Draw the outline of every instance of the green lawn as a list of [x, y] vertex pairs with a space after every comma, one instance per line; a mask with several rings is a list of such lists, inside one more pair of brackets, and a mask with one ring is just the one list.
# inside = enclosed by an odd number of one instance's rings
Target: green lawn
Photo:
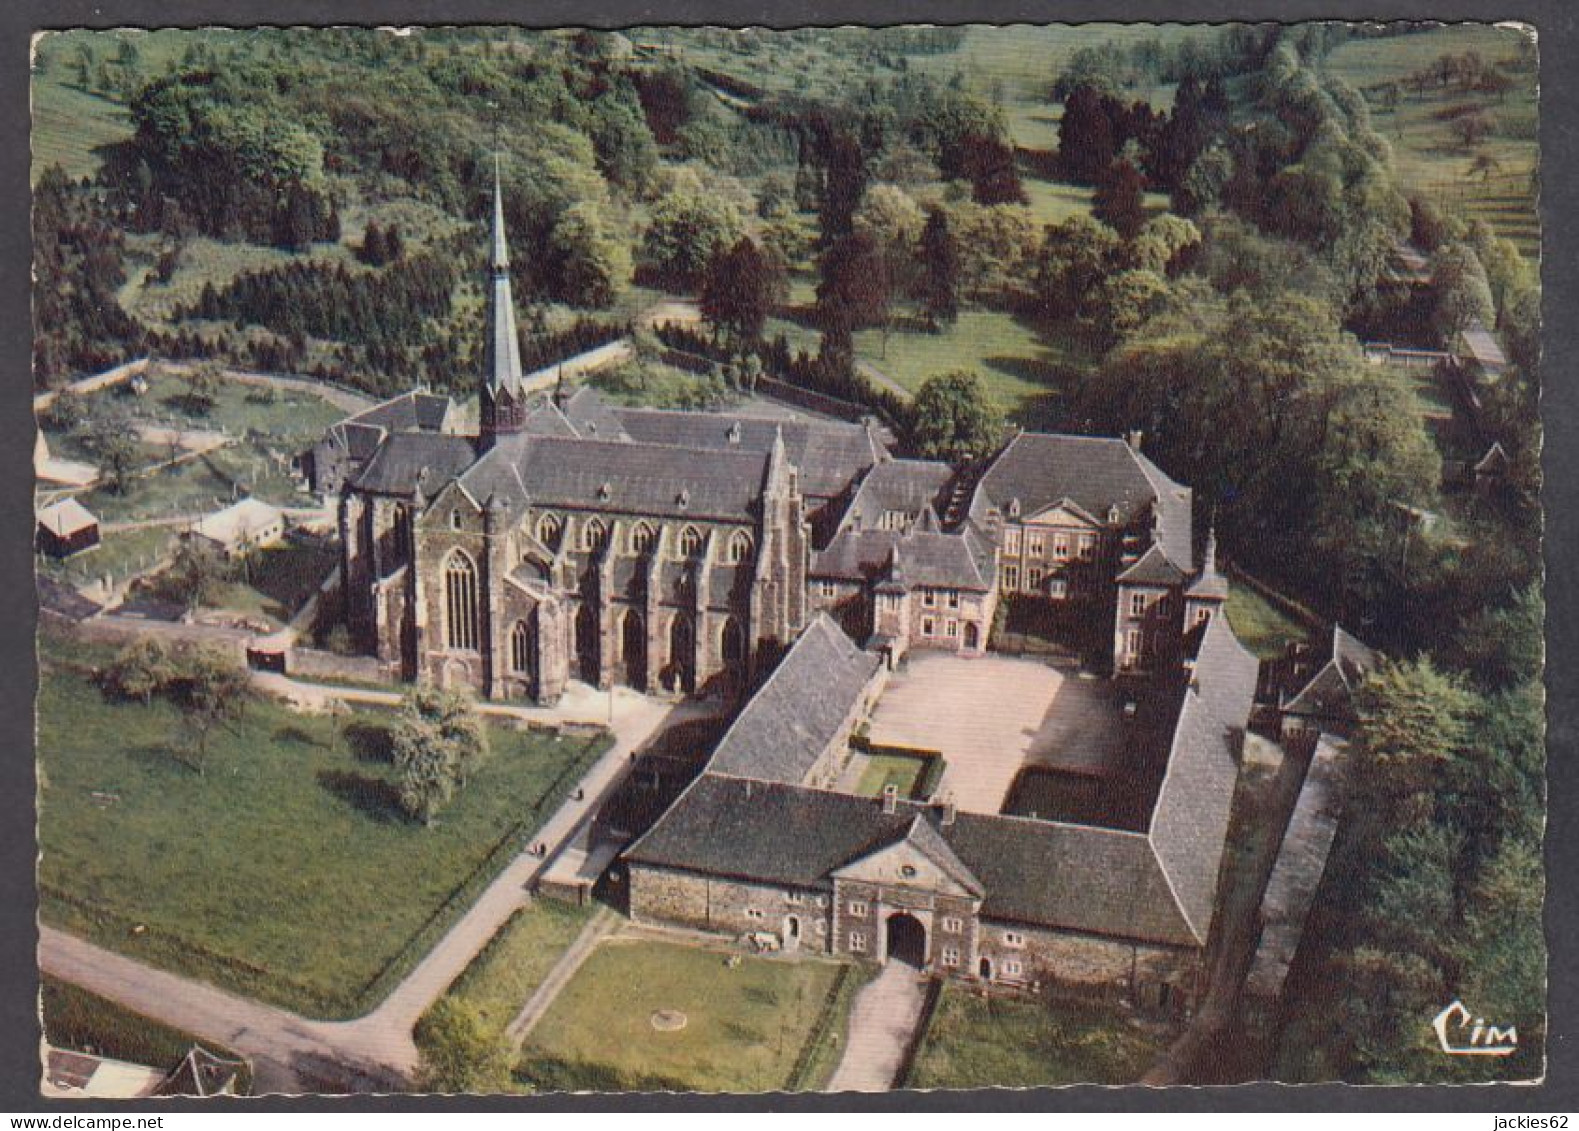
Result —
[[1265, 599], [1244, 584], [1233, 584], [1231, 588], [1226, 610], [1230, 625], [1241, 643], [1259, 658], [1270, 659], [1282, 656], [1288, 642], [1305, 639], [1307, 632], [1300, 623], [1281, 612]]
[[[44, 1036], [54, 1047], [73, 1050], [159, 1069], [174, 1069], [195, 1043], [226, 1058], [241, 1059], [232, 1051], [144, 1016], [79, 987], [47, 976], [40, 977], [40, 1012]], [[244, 1070], [236, 1091], [243, 1095], [250, 1093], [251, 1067]]]
[[886, 785], [892, 784], [897, 787], [899, 796], [905, 798], [913, 797], [918, 783], [926, 771], [926, 759], [905, 755], [877, 754], [865, 756], [866, 766], [857, 784], [855, 792], [862, 796], [874, 797], [881, 796]]
[[596, 909], [593, 905], [581, 906], [550, 899], [539, 899], [516, 913], [450, 988], [449, 994], [474, 1008], [486, 1026], [502, 1038], [505, 1029], [531, 995], [537, 990], [564, 952], [582, 931]]
[[945, 985], [906, 1085], [912, 1088], [1028, 1087], [1088, 1083], [1117, 1085], [1135, 1082], [1166, 1045], [1166, 1039], [1135, 1026], [1110, 1009], [1072, 1004], [1056, 1005], [979, 997], [964, 987]]
[[[1539, 219], [1530, 175], [1540, 159], [1535, 125], [1538, 112], [1535, 72], [1517, 67], [1521, 33], [1488, 25], [1461, 24], [1434, 28], [1402, 36], [1350, 40], [1334, 50], [1325, 62], [1326, 68], [1359, 88], [1401, 80], [1447, 53], [1477, 52], [1488, 64], [1498, 64], [1516, 83], [1503, 99], [1477, 92], [1428, 89], [1422, 98], [1406, 91], [1397, 107], [1390, 109], [1372, 97], [1372, 117], [1375, 130], [1392, 145], [1399, 184], [1431, 193], [1470, 219], [1486, 219], [1499, 234], [1514, 241], [1526, 255], [1535, 256], [1539, 248]], [[1486, 110], [1496, 122], [1492, 134], [1475, 149], [1465, 149], [1453, 133], [1450, 121], [1437, 115], [1454, 107], [1467, 105]], [[1477, 154], [1492, 156], [1498, 167], [1487, 177], [1467, 175]]]
[[59, 164], [72, 180], [93, 176], [99, 168], [100, 159], [95, 150], [101, 146], [125, 140], [132, 134], [131, 122], [123, 107], [114, 102], [50, 78], [40, 78], [32, 83], [31, 154], [31, 178], [35, 183], [44, 170], [53, 164]]
[[[666, 1090], [720, 1092], [757, 1092], [784, 1089], [822, 1018], [843, 1029], [843, 1016], [826, 1019], [828, 998], [835, 990], [841, 967], [833, 962], [742, 957], [732, 969], [721, 951], [653, 941], [612, 940], [597, 948], [528, 1036], [516, 1076], [542, 1090]], [[686, 1025], [677, 1031], [660, 1032], [651, 1024], [655, 1011], [676, 1010], [685, 1015]]]
[[344, 417], [345, 413], [316, 393], [276, 388], [272, 390], [238, 381], [222, 380], [209, 405], [193, 411], [187, 396], [188, 383], [181, 376], [153, 366], [148, 376], [148, 390], [143, 396], [130, 401], [137, 414], [160, 424], [210, 430], [223, 430], [237, 436], [250, 431], [273, 440], [295, 444], [308, 444], [320, 438], [324, 430]]
[[63, 561], [42, 555], [38, 557], [39, 568], [46, 575], [69, 584], [78, 586], [109, 576], [116, 581], [144, 571], [155, 563], [165, 551], [175, 532], [170, 528], [158, 527], [103, 533], [100, 545]]
[[514, 854], [603, 748], [606, 739], [570, 740], [492, 726], [493, 757], [429, 829], [409, 823], [394, 805], [394, 770], [379, 752], [380, 715], [360, 715], [343, 738], [327, 717], [299, 715], [271, 702], [253, 705], [241, 723], [213, 738], [205, 774], [179, 764], [169, 753], [177, 716], [168, 704], [120, 704], [105, 700], [86, 677], [45, 656], [38, 700], [39, 761], [48, 783], [40, 796], [41, 881], [43, 918], [135, 957], [321, 1017], [355, 1015], [374, 1003]]

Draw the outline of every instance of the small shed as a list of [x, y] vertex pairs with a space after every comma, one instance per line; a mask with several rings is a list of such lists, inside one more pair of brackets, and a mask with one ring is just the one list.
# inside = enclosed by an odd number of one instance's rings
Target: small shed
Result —
[[98, 519], [84, 506], [74, 498], [68, 498], [41, 508], [37, 513], [36, 541], [39, 550], [53, 557], [63, 559], [98, 545], [101, 539]]
[[1494, 335], [1477, 317], [1459, 335], [1460, 359], [1466, 367], [1478, 373], [1483, 379], [1494, 382], [1501, 377], [1508, 367], [1508, 362], [1501, 346]]
[[228, 559], [277, 543], [284, 537], [285, 517], [280, 509], [256, 499], [249, 498], [201, 519], [186, 533], [186, 537], [206, 542]]

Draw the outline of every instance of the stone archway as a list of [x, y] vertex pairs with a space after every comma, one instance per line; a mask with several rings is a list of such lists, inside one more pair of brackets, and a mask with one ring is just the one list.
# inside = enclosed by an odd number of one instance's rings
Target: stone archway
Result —
[[682, 613], [677, 613], [671, 623], [669, 637], [669, 662], [664, 683], [669, 690], [688, 693], [695, 691], [695, 643], [694, 630], [690, 617]]
[[908, 913], [900, 912], [890, 916], [886, 924], [886, 952], [887, 959], [902, 962], [922, 970], [926, 964], [926, 929], [916, 917]]
[[964, 627], [964, 648], [968, 650], [977, 650], [979, 647], [979, 630], [977, 626], [974, 622], [967, 622]]
[[631, 687], [641, 691], [646, 689], [647, 651], [645, 620], [640, 612], [630, 609], [625, 612], [622, 623], [621, 646], [625, 682]]
[[577, 613], [574, 624], [576, 657], [581, 680], [593, 686], [598, 686], [600, 671], [600, 631], [597, 613], [592, 605], [583, 603]]

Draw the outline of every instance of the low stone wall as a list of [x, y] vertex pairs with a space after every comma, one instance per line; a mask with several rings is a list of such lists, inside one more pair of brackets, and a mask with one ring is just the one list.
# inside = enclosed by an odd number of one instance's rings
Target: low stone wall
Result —
[[396, 678], [396, 673], [390, 670], [390, 666], [371, 656], [347, 656], [311, 648], [296, 647], [289, 650], [286, 663], [286, 673], [292, 677], [306, 680], [323, 679], [364, 683], [387, 683]]

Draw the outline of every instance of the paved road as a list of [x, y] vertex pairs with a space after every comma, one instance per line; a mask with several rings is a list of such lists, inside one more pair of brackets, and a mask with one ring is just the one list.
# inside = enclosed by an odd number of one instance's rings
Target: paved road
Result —
[[843, 1057], [826, 1090], [832, 1092], [850, 1091], [869, 1092], [887, 1091], [895, 1086], [904, 1055], [920, 1022], [925, 994], [925, 980], [915, 968], [899, 961], [889, 961], [876, 978], [862, 989], [853, 1002], [848, 1040]]
[[[52, 928], [41, 928], [39, 968], [159, 1020], [225, 1044], [257, 1061], [260, 1092], [385, 1091], [400, 1088], [417, 1067], [418, 1057], [410, 1030], [527, 898], [533, 883], [621, 781], [635, 760], [631, 756], [668, 723], [704, 716], [714, 709], [710, 704], [689, 701], [673, 705], [628, 692], [615, 697], [612, 726], [616, 742], [583, 777], [576, 792], [544, 823], [529, 849], [514, 859], [402, 983], [372, 1013], [348, 1022], [318, 1022], [131, 960]], [[490, 703], [485, 709], [531, 718], [578, 722], [563, 704], [555, 708], [510, 708]], [[393, 693], [316, 686], [315, 691], [363, 701], [382, 701]], [[584, 697], [571, 697], [570, 711], [585, 711]], [[539, 842], [547, 848], [541, 856], [533, 850]]]

